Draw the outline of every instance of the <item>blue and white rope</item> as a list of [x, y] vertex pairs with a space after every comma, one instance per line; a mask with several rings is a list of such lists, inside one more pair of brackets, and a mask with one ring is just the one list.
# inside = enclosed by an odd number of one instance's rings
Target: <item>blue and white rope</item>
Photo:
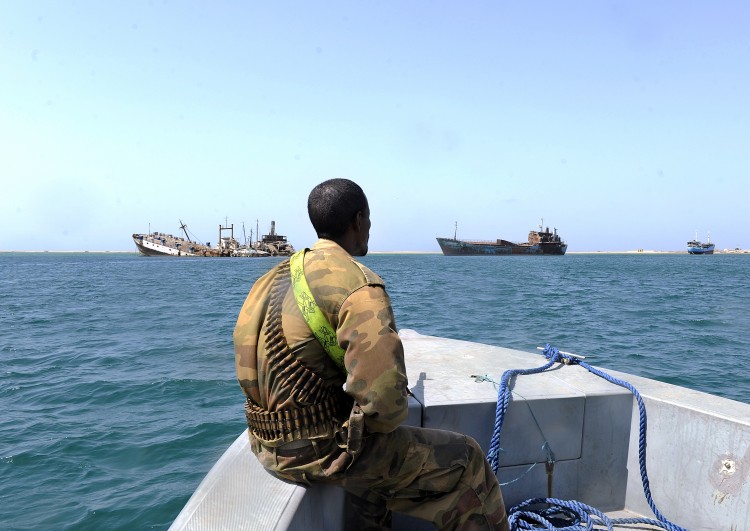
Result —
[[[685, 529], [670, 522], [657, 508], [652, 497], [646, 467], [646, 443], [647, 419], [645, 406], [639, 392], [630, 384], [605, 373], [584, 362], [581, 358], [564, 353], [547, 343], [543, 351], [544, 356], [550, 361], [539, 368], [507, 370], [502, 376], [499, 388], [494, 427], [487, 458], [495, 474], [499, 468], [500, 436], [511, 394], [510, 385], [511, 379], [519, 375], [528, 375], [544, 372], [557, 363], [576, 364], [614, 384], [627, 389], [633, 394], [638, 404], [639, 414], [639, 463], [642, 482], [646, 499], [657, 520], [643, 518], [611, 519], [594, 508], [576, 501], [566, 501], [553, 498], [539, 498], [520, 503], [510, 509], [508, 513], [511, 529], [540, 529], [539, 524], [552, 531], [576, 531], [584, 529], [593, 529], [594, 525], [607, 527], [610, 531], [613, 525], [636, 524], [647, 524], [671, 531], [686, 531]], [[575, 522], [573, 526], [557, 527], [549, 520], [553, 514], [563, 515]], [[531, 511], [530, 506], [538, 504], [547, 505], [545, 509], [538, 511]]]

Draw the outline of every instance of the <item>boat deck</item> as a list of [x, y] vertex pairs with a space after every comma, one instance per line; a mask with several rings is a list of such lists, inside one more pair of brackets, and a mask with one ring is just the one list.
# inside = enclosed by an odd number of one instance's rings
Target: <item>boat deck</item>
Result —
[[[644, 495], [638, 460], [639, 420], [638, 406], [629, 391], [608, 382], [577, 366], [561, 366], [542, 374], [516, 377], [501, 439], [500, 482], [507, 507], [529, 499], [546, 496], [547, 483], [542, 446], [547, 441], [556, 457], [553, 491], [556, 498], [580, 501], [613, 517], [653, 517]], [[623, 373], [608, 371], [614, 376], [627, 381], [641, 392], [648, 414], [648, 446], [647, 467], [653, 499], [658, 509], [675, 524], [693, 530], [750, 530], [750, 405]], [[495, 385], [505, 370], [540, 367], [547, 361], [540, 355], [485, 345], [420, 335], [412, 331], [402, 331], [411, 391], [408, 424], [455, 430], [473, 436], [487, 452], [492, 433], [497, 396]], [[175, 521], [170, 529], [274, 529], [278, 530], [343, 529], [344, 493], [336, 487], [316, 485], [310, 489], [280, 481], [264, 471], [250, 451], [247, 435], [242, 433], [214, 466]], [[394, 529], [433, 529], [429, 523], [394, 514]], [[655, 529], [637, 523], [620, 529]]]

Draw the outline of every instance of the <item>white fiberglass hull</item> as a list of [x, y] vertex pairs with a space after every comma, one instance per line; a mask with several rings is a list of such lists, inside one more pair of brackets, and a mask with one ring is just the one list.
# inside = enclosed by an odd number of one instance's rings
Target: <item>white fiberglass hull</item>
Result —
[[[499, 476], [507, 508], [530, 498], [547, 497], [544, 442], [548, 443], [555, 456], [553, 497], [585, 503], [610, 515], [654, 518], [643, 491], [639, 467], [639, 410], [631, 393], [574, 365], [560, 367], [541, 374], [516, 377], [502, 433]], [[750, 405], [632, 375], [606, 371], [632, 384], [641, 394], [648, 412], [648, 448], [647, 467], [653, 499], [659, 510], [673, 523], [689, 529], [750, 529]], [[491, 381], [480, 377], [488, 374], [497, 383], [505, 370], [540, 367], [547, 361], [540, 355], [498, 347], [422, 335], [410, 330], [402, 331], [410, 386], [415, 397], [411, 397], [408, 424], [459, 431], [473, 436], [487, 452], [494, 426], [497, 390]], [[170, 529], [343, 529], [343, 491], [334, 487], [303, 487], [282, 482], [263, 471], [250, 449], [244, 432], [213, 467]], [[394, 529], [432, 529], [429, 524], [394, 514]]]

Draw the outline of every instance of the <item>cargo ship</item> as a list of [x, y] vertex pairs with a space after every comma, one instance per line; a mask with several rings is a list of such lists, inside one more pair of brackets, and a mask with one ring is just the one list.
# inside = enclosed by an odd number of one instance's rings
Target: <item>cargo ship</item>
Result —
[[715, 244], [710, 242], [710, 233], [708, 236], [707, 242], [702, 242], [698, 240], [697, 231], [696, 234], [695, 239], [687, 242], [688, 250], [687, 248], [689, 254], [714, 254]]
[[543, 231], [543, 224], [539, 224], [539, 230], [533, 230], [528, 233], [528, 242], [512, 242], [501, 238], [494, 241], [468, 240], [458, 240], [454, 231], [454, 238], [444, 238], [438, 237], [437, 241], [444, 255], [449, 256], [488, 255], [564, 255], [567, 249], [567, 245], [557, 233], [556, 227], [551, 232], [548, 226]]
[[184, 236], [177, 236], [160, 232], [151, 232], [147, 234], [133, 234], [132, 237], [138, 251], [145, 256], [209, 257], [250, 257], [273, 256], [288, 256], [294, 253], [294, 248], [287, 240], [286, 236], [275, 234], [275, 221], [271, 221], [271, 229], [269, 234], [263, 236], [261, 240], [252, 243], [252, 234], [249, 242], [242, 244], [234, 238], [234, 224], [225, 226], [219, 225], [219, 243], [215, 246], [211, 246], [210, 242], [201, 243], [191, 238], [187, 230], [187, 226], [180, 219], [180, 228]]

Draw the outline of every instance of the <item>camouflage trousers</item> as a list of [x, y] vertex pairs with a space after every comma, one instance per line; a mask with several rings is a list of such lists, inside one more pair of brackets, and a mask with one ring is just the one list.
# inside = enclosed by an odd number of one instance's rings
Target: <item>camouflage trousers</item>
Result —
[[304, 483], [324, 482], [341, 486], [350, 494], [346, 528], [362, 530], [390, 529], [391, 510], [430, 521], [440, 530], [509, 530], [508, 521], [498, 481], [478, 444], [470, 437], [453, 432], [406, 426], [402, 426], [387, 434], [373, 433], [365, 437], [363, 450], [354, 460], [332, 441], [319, 441], [305, 449], [290, 450], [254, 448], [264, 466], [281, 478]]

